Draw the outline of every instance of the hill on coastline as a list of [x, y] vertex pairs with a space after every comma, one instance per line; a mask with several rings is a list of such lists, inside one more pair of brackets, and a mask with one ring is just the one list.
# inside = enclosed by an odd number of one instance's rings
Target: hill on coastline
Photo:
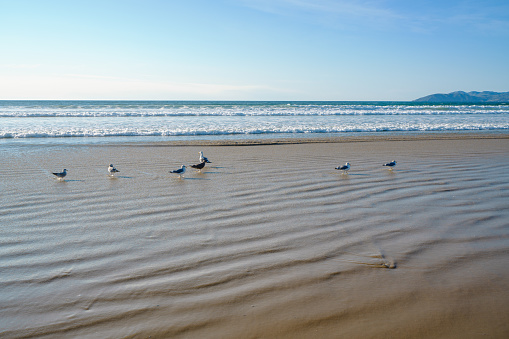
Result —
[[487, 91], [479, 92], [473, 91], [471, 92], [457, 91], [447, 94], [434, 94], [430, 95], [414, 100], [414, 102], [441, 103], [509, 103], [509, 92], [495, 92]]

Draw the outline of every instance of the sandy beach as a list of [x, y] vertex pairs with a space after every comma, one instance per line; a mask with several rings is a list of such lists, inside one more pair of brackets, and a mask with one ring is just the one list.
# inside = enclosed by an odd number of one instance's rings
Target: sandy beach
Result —
[[[485, 136], [445, 134], [437, 136], [423, 134], [419, 136], [278, 141], [222, 142], [142, 143], [102, 145], [21, 145], [0, 149], [2, 164], [0, 168], [0, 338], [509, 338], [509, 135], [503, 134]], [[199, 150], [212, 161], [200, 173], [190, 167], [182, 179], [168, 171], [198, 163]], [[333, 168], [348, 161], [352, 167], [347, 175]], [[66, 180], [58, 181], [51, 173], [68, 169]], [[120, 172], [114, 177], [108, 176], [107, 167], [112, 162]], [[398, 161], [394, 171], [381, 166], [392, 159]]]

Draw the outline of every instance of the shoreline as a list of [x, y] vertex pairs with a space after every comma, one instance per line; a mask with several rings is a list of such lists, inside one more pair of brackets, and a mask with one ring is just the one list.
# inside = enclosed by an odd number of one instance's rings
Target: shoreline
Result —
[[[419, 133], [414, 135], [402, 134], [380, 135], [346, 136], [336, 137], [280, 138], [267, 138], [235, 140], [194, 140], [178, 141], [142, 142], [138, 144], [141, 146], [245, 146], [282, 145], [315, 144], [340, 143], [369, 142], [415, 141], [464, 140], [509, 139], [509, 132], [504, 133], [488, 134], [479, 133], [471, 134], [442, 133], [424, 134]], [[118, 145], [129, 146], [131, 142]]]
[[209, 136], [213, 138], [187, 137], [173, 137], [169, 140], [164, 137], [145, 137], [141, 136], [131, 137], [69, 137], [47, 138], [24, 138], [0, 139], [0, 147], [12, 145], [21, 146], [88, 146], [98, 147], [109, 146], [115, 147], [132, 146], [159, 146], [163, 147], [172, 146], [252, 146], [275, 145], [310, 144], [323, 144], [367, 142], [417, 141], [446, 140], [475, 140], [498, 139], [509, 139], [509, 131], [505, 131], [462, 132], [384, 132], [362, 133], [348, 133], [343, 135], [323, 136], [319, 135], [309, 136], [303, 136], [285, 135], [281, 136], [251, 135], [241, 135], [233, 137], [229, 135], [219, 136]]

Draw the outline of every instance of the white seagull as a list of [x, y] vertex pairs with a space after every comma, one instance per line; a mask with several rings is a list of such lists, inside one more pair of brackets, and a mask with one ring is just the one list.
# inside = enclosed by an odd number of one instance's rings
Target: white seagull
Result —
[[184, 165], [182, 165], [180, 169], [170, 171], [170, 173], [174, 173], [179, 175], [179, 178], [181, 178], [183, 174], [184, 174], [186, 170], [186, 166]]
[[209, 158], [204, 157], [203, 152], [201, 151], [199, 152], [200, 156], [200, 163], [212, 163], [207, 159]]
[[342, 172], [345, 173], [350, 169], [350, 164], [348, 161], [345, 165], [336, 167], [335, 169], [340, 170], [344, 171]]
[[395, 167], [396, 166], [396, 162], [394, 159], [393, 161], [382, 165], [385, 166], [389, 167], [389, 169], [391, 169]]
[[108, 168], [108, 171], [111, 176], [113, 176], [115, 173], [120, 172], [120, 171], [116, 169], [113, 165], [114, 164], [110, 164]]
[[63, 179], [67, 174], [67, 169], [64, 169], [63, 172], [57, 173], [53, 173], [59, 180]]

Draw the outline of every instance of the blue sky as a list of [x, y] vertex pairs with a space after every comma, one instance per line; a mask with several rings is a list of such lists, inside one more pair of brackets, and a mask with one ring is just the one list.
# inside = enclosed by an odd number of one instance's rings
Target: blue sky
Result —
[[0, 0], [0, 99], [31, 99], [218, 100], [410, 100], [433, 93], [446, 93], [458, 90], [471, 91], [476, 90], [509, 91], [509, 1], [389, 0], [179, 0], [87, 0], [80, 1]]

